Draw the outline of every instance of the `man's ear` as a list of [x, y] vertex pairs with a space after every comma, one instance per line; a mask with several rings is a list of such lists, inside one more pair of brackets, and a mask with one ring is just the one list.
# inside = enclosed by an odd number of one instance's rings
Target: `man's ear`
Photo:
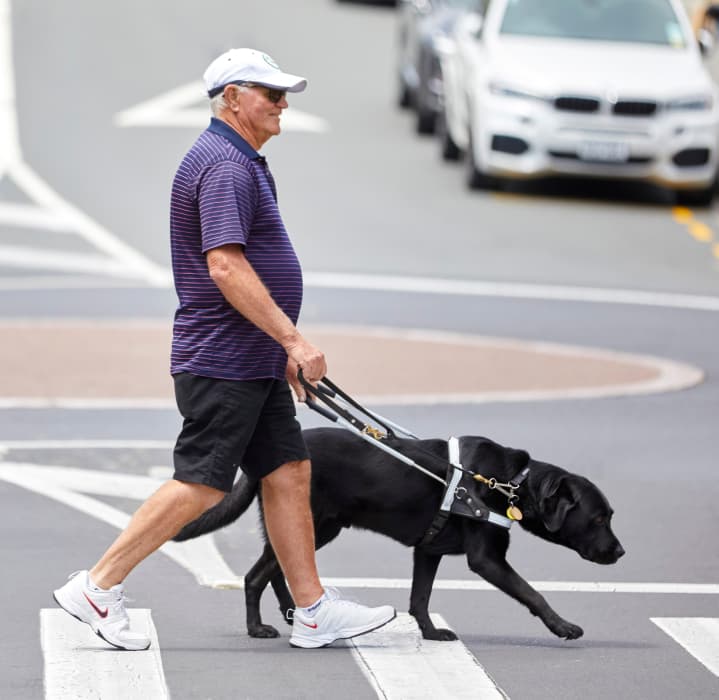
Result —
[[224, 87], [223, 95], [226, 103], [229, 108], [234, 112], [239, 111], [239, 97], [240, 91], [237, 85], [228, 85]]
[[566, 474], [558, 476], [547, 476], [541, 482], [539, 490], [539, 511], [544, 525], [549, 532], [554, 533], [558, 531], [564, 523], [568, 512], [576, 505], [577, 501]]

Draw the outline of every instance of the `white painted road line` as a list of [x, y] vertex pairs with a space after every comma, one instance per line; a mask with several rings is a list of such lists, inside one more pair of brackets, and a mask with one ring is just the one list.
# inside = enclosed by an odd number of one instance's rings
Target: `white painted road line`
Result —
[[[93, 275], [106, 275], [111, 277], [143, 279], [144, 273], [139, 272], [135, 274], [132, 270], [128, 270], [125, 262], [119, 259], [112, 259], [100, 255], [47, 249], [43, 250], [28, 246], [8, 246], [0, 245], [0, 260], [4, 267], [39, 270], [65, 271], [73, 273], [85, 273]], [[0, 224], [8, 223], [1, 219], [2, 210], [0, 208]]]
[[145, 651], [126, 652], [115, 650], [94, 634], [87, 625], [79, 622], [61, 609], [42, 609], [40, 613], [41, 629], [41, 642], [44, 658], [45, 700], [163, 700], [169, 697], [163, 669], [157, 633], [149, 609], [129, 609], [130, 624], [134, 630], [148, 634], [152, 641], [149, 649]]
[[[375, 632], [369, 633], [350, 640], [349, 646], [357, 662], [378, 696], [384, 700], [475, 700], [498, 700], [508, 697], [494, 682], [465, 645], [459, 640], [450, 642], [428, 641], [423, 639], [413, 618], [407, 614], [399, 614], [395, 620]], [[435, 614], [431, 616], [436, 627], [448, 628], [447, 622], [440, 616]]]
[[[536, 591], [549, 592], [648, 594], [719, 595], [719, 584], [695, 583], [628, 582], [529, 581]], [[371, 578], [321, 578], [324, 584], [341, 588], [392, 589], [411, 590], [411, 579]], [[434, 582], [433, 590], [466, 591], [493, 591], [497, 589], [481, 578], [463, 580], [439, 579]]]
[[719, 618], [649, 618], [656, 625], [683, 647], [712, 673], [719, 677]]
[[353, 273], [307, 272], [304, 276], [305, 287], [396, 292], [444, 295], [458, 295], [600, 303], [637, 305], [715, 311], [719, 311], [719, 297], [681, 294], [652, 291], [546, 285], [423, 277], [370, 275]]
[[[0, 479], [53, 499], [122, 530], [129, 521], [130, 515], [88, 495], [107, 495], [143, 500], [161, 485], [162, 481], [147, 476], [56, 466], [0, 461]], [[194, 575], [200, 585], [224, 589], [243, 589], [243, 578], [235, 573], [225, 561], [217, 547], [212, 533], [183, 543], [167, 542], [160, 550], [178, 564]], [[719, 584], [705, 583], [616, 582], [530, 581], [537, 591], [547, 592], [705, 595], [719, 595]], [[396, 578], [322, 577], [325, 584], [343, 588], [392, 589], [411, 590], [411, 578]], [[476, 578], [456, 580], [438, 579], [434, 584], [434, 590], [468, 591], [492, 591], [496, 589], [485, 581]], [[123, 441], [77, 441], [84, 447], [129, 446]], [[32, 447], [35, 442], [0, 442], [0, 456], [6, 447]], [[168, 443], [160, 441], [134, 441], [134, 447], [166, 447]], [[66, 441], [47, 442], [45, 447], [58, 447], [69, 446]]]
[[[161, 481], [142, 476], [61, 467], [5, 462], [0, 462], [0, 479], [53, 499], [121, 530], [129, 523], [130, 515], [86, 494], [106, 495], [144, 500], [161, 485]], [[200, 585], [212, 587], [216, 581], [236, 580], [236, 576], [227, 564], [217, 548], [212, 533], [186, 542], [168, 542], [161, 547], [160, 551], [195, 576]]]
[[[71, 231], [108, 256], [105, 269], [96, 272], [124, 273], [124, 277], [144, 282], [151, 286], [166, 287], [172, 283], [169, 271], [144, 256], [61, 197], [24, 162], [21, 151], [16, 104], [12, 44], [11, 0], [0, 0], [0, 177], [10, 178], [29, 200], [29, 204], [12, 203], [0, 206], [0, 224], [33, 226], [47, 224], [50, 218], [55, 221], [44, 228], [48, 231], [67, 233]], [[69, 270], [75, 272], [94, 259], [81, 257], [74, 263], [72, 257], [57, 251], [41, 251], [32, 249], [33, 254], [25, 257], [22, 249], [4, 247], [2, 254], [9, 264], [20, 265], [29, 269], [62, 269], [65, 263]], [[37, 256], [40, 264], [34, 264]]]

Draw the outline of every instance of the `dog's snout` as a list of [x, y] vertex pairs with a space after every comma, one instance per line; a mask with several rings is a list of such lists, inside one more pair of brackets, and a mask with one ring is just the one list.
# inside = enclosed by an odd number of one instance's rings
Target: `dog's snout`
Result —
[[626, 553], [624, 549], [620, 543], [617, 543], [614, 553], [617, 560], [623, 556]]

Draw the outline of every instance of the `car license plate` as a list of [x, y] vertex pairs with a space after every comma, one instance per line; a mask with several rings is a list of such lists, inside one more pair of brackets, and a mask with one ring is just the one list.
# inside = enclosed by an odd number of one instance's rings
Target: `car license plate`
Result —
[[578, 157], [582, 160], [589, 161], [610, 162], [614, 163], [621, 162], [626, 162], [629, 158], [629, 144], [618, 142], [588, 141], [580, 144], [578, 151]]

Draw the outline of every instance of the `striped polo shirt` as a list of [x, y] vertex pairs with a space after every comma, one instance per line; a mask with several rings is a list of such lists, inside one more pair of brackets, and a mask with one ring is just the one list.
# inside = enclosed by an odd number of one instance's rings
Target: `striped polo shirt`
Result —
[[233, 129], [222, 121], [214, 118], [184, 157], [174, 178], [171, 200], [171, 243], [173, 274], [179, 302], [174, 321], [171, 361], [171, 374], [185, 372], [222, 379], [244, 380], [285, 377], [287, 355], [280, 345], [243, 316], [227, 302], [209, 274], [205, 255], [209, 250], [228, 244], [242, 244], [246, 257], [278, 305], [293, 322], [297, 323], [302, 299], [302, 275], [300, 265], [279, 213], [275, 184], [265, 160]]

